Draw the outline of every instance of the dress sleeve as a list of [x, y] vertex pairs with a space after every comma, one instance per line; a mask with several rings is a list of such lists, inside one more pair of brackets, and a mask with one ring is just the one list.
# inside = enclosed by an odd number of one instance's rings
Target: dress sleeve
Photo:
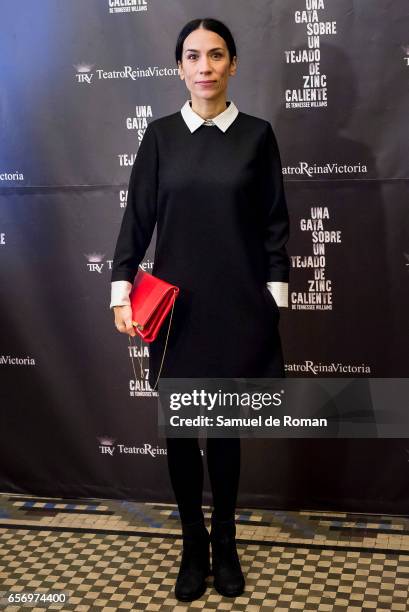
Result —
[[132, 289], [132, 283], [131, 282], [123, 280], [111, 282], [111, 295], [110, 310], [115, 306], [121, 306], [130, 305], [130, 293]]
[[288, 307], [288, 283], [284, 282], [275, 281], [271, 282], [267, 282], [267, 287], [274, 299], [278, 307]]
[[289, 237], [289, 219], [284, 189], [281, 162], [277, 141], [270, 123], [266, 121], [266, 130], [264, 140], [261, 163], [262, 169], [261, 190], [266, 212], [266, 224], [264, 242], [267, 255], [267, 281], [288, 282], [290, 265], [289, 258], [285, 247]]
[[151, 240], [156, 221], [157, 211], [158, 155], [156, 137], [152, 126], [148, 125], [142, 140], [132, 168], [128, 189], [127, 204], [123, 217], [115, 249], [112, 266], [111, 282], [125, 280], [133, 283], [138, 267], [143, 258]]

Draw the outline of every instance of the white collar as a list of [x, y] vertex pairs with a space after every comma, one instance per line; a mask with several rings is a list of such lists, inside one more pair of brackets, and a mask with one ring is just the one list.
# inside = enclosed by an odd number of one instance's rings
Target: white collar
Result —
[[233, 101], [229, 101], [226, 109], [210, 120], [206, 120], [199, 116], [192, 108], [190, 104], [190, 100], [187, 100], [180, 111], [185, 122], [192, 133], [202, 125], [205, 124], [211, 124], [212, 121], [221, 131], [225, 132], [236, 118], [239, 112]]

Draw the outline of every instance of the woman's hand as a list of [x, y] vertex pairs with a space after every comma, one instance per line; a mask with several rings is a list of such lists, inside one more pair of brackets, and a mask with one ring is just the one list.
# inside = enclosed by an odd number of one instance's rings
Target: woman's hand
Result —
[[125, 305], [127, 306], [115, 306], [113, 307], [115, 318], [115, 326], [117, 330], [121, 333], [125, 333], [133, 337], [137, 335], [132, 324], [132, 311], [131, 306]]

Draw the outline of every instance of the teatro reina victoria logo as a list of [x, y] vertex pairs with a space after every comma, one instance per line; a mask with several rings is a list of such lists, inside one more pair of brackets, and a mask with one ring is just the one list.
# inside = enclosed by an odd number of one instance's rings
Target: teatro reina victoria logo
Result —
[[284, 176], [305, 176], [310, 178], [318, 176], [323, 176], [327, 175], [340, 176], [354, 174], [367, 174], [368, 170], [367, 165], [363, 163], [351, 163], [341, 164], [333, 162], [329, 162], [324, 164], [314, 164], [304, 161], [300, 161], [296, 166], [283, 166], [282, 171]]
[[107, 0], [108, 4], [109, 13], [112, 14], [125, 13], [146, 12], [148, 9], [148, 0]]
[[155, 446], [149, 443], [145, 443], [141, 446], [129, 446], [125, 444], [115, 443], [117, 439], [106, 436], [101, 436], [96, 438], [99, 442], [98, 446], [100, 454], [114, 456], [114, 454], [127, 455], [148, 455], [155, 459], [159, 455], [167, 455], [167, 449], [157, 445]]
[[365, 363], [359, 364], [347, 364], [339, 362], [325, 363], [319, 362], [315, 362], [311, 360], [305, 360], [304, 362], [298, 363], [289, 363], [285, 364], [285, 371], [289, 373], [299, 373], [308, 375], [311, 374], [315, 376], [322, 374], [332, 374], [335, 376], [340, 376], [343, 374], [371, 374], [371, 366]]
[[[105, 259], [105, 254], [94, 252], [87, 254], [83, 254], [87, 261], [86, 266], [88, 271], [94, 273], [99, 274], [103, 274], [104, 271], [111, 271], [112, 267], [113, 259]], [[151, 271], [153, 267], [153, 260], [148, 257], [141, 262], [140, 267], [145, 271]]]
[[75, 78], [77, 83], [90, 85], [96, 81], [102, 81], [116, 79], [127, 79], [136, 80], [142, 78], [151, 78], [167, 76], [173, 77], [178, 75], [178, 69], [173, 67], [147, 66], [143, 68], [139, 67], [135, 68], [131, 66], [123, 66], [117, 70], [106, 70], [102, 68], [95, 68], [95, 64], [84, 63], [74, 64], [75, 72]]

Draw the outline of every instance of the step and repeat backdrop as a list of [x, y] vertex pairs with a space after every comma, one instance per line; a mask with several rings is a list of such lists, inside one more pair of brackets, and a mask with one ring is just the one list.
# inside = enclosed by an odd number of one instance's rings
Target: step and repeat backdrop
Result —
[[[1, 325], [0, 356], [0, 490], [51, 495], [121, 498], [163, 502], [174, 502], [168, 477], [165, 440], [158, 437], [156, 399], [145, 374], [135, 381], [129, 356], [148, 358], [148, 349], [129, 348], [128, 338], [115, 330], [109, 305], [111, 264], [116, 240], [126, 203], [128, 180], [145, 129], [152, 120], [177, 111], [190, 96], [174, 65], [174, 48], [180, 28], [191, 18], [211, 16], [225, 21], [236, 37], [239, 71], [231, 81], [229, 96], [241, 111], [270, 120], [279, 143], [291, 226], [289, 253], [291, 260], [290, 303], [280, 322], [287, 377], [406, 377], [409, 369], [408, 341], [409, 227], [409, 7], [406, 0], [385, 3], [380, 0], [259, 0], [208, 0], [205, 7], [197, 0], [44, 0], [40, 3], [3, 1], [0, 25], [0, 126], [0, 273]], [[243, 439], [239, 505], [280, 508], [296, 507], [406, 513], [409, 500], [409, 440], [403, 439]], [[149, 272], [153, 264], [155, 236], [141, 265]], [[203, 501], [211, 502], [208, 479]]]

